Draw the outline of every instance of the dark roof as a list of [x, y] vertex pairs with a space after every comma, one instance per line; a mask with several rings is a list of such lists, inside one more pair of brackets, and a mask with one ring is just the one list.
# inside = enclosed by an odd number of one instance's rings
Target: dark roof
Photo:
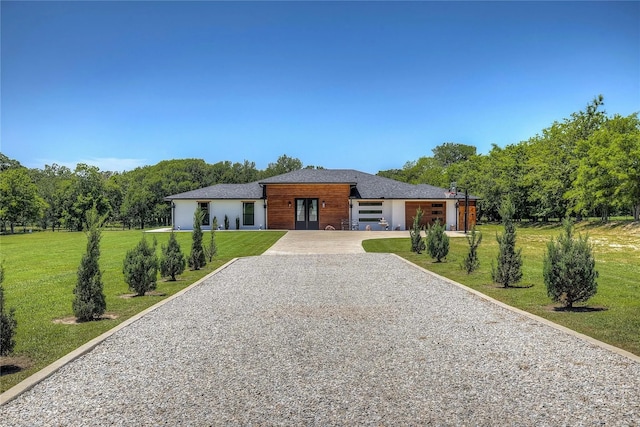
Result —
[[178, 194], [166, 197], [165, 200], [182, 199], [204, 200], [211, 199], [261, 199], [263, 194], [261, 186], [256, 182], [252, 183], [244, 184], [219, 184]]
[[[348, 184], [352, 186], [352, 197], [360, 199], [441, 199], [445, 198], [446, 189], [425, 184], [414, 185], [350, 169], [301, 169], [252, 183], [246, 184], [220, 184], [167, 197], [166, 200], [179, 199], [257, 199], [262, 198], [262, 186], [272, 184], [291, 184], [295, 183], [312, 184]], [[461, 199], [465, 195], [459, 192], [454, 198]], [[468, 196], [472, 199], [478, 199], [474, 196]]]

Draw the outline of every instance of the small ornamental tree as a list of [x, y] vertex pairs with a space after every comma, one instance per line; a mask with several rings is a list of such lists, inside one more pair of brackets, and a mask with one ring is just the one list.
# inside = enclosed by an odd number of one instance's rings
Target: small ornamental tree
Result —
[[186, 262], [185, 258], [178, 243], [174, 232], [171, 232], [167, 246], [162, 245], [162, 255], [160, 263], [160, 271], [162, 277], [169, 277], [171, 282], [176, 280], [176, 275], [182, 274], [185, 270]]
[[588, 236], [573, 238], [573, 225], [568, 218], [563, 223], [564, 231], [554, 242], [553, 238], [547, 245], [547, 249], [543, 261], [543, 274], [548, 296], [555, 302], [559, 302], [566, 308], [572, 308], [574, 303], [586, 301], [596, 294], [598, 273], [595, 269], [595, 261], [592, 247], [588, 240]]
[[204, 213], [200, 208], [197, 208], [194, 214], [194, 219], [192, 237], [192, 245], [190, 255], [188, 261], [189, 267], [193, 270], [197, 270], [206, 265], [206, 260], [202, 241], [203, 239], [203, 235], [201, 226]]
[[423, 213], [422, 209], [419, 207], [417, 208], [415, 217], [413, 217], [413, 222], [412, 227], [410, 231], [411, 243], [411, 250], [417, 254], [421, 254], [426, 247], [421, 235], [421, 224]]
[[125, 281], [131, 290], [136, 292], [137, 296], [143, 296], [147, 292], [155, 289], [156, 285], [158, 269], [158, 259], [156, 253], [156, 249], [157, 243], [155, 239], [151, 247], [144, 236], [135, 248], [128, 251], [123, 263], [123, 273], [125, 277]]
[[227, 215], [225, 215], [224, 220], [224, 228], [225, 230], [229, 230], [230, 226], [229, 221], [229, 219]]
[[77, 274], [77, 281], [74, 291], [75, 297], [72, 304], [73, 312], [79, 322], [88, 321], [100, 318], [106, 309], [106, 300], [103, 291], [103, 285], [99, 266], [101, 230], [100, 226], [105, 219], [100, 217], [95, 206], [86, 214], [86, 220], [88, 229], [87, 234], [88, 238], [87, 243], [86, 252], [83, 256]]
[[0, 265], [0, 356], [6, 356], [13, 352], [15, 345], [15, 336], [17, 324], [15, 317], [15, 308], [12, 308], [7, 312], [5, 308], [4, 289], [2, 283], [4, 280], [4, 266]]
[[471, 230], [470, 234], [467, 235], [466, 238], [469, 245], [469, 250], [465, 259], [462, 264], [462, 268], [469, 274], [476, 270], [480, 264], [477, 252], [477, 249], [480, 244], [482, 240], [482, 234], [476, 231], [475, 224]]
[[436, 259], [436, 262], [441, 262], [448, 255], [449, 249], [449, 238], [446, 234], [444, 225], [437, 219], [434, 224], [428, 227], [426, 239], [426, 247], [428, 252], [431, 257]]
[[492, 265], [492, 280], [506, 288], [518, 283], [522, 277], [522, 268], [521, 249], [515, 250], [516, 236], [516, 231], [513, 219], [513, 215], [515, 211], [515, 206], [509, 201], [505, 201], [502, 205], [499, 212], [503, 220], [504, 228], [504, 232], [501, 236], [496, 233], [496, 238], [499, 245], [499, 253], [497, 259], [497, 266]]
[[210, 263], [217, 254], [217, 245], [215, 239], [215, 232], [213, 228], [210, 233], [210, 237], [208, 245], [204, 248], [205, 250], [205, 254], [208, 261]]

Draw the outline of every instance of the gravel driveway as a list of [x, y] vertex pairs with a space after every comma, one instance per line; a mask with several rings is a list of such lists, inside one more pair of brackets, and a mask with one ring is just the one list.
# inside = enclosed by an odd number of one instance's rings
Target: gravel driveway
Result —
[[493, 304], [388, 254], [262, 256], [239, 259], [191, 290], [141, 318], [0, 409], [2, 426], [157, 425], [391, 425], [551, 425], [640, 425], [640, 363]]

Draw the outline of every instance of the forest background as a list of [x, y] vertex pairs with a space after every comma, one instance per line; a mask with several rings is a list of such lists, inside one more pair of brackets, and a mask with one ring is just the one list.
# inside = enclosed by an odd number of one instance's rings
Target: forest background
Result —
[[[454, 182], [456, 189], [479, 197], [478, 218], [482, 221], [500, 220], [498, 209], [503, 200], [509, 198], [515, 206], [515, 220], [548, 221], [571, 215], [579, 218], [596, 216], [606, 222], [613, 215], [631, 216], [638, 222], [640, 214], [640, 122], [637, 112], [628, 116], [609, 115], [603, 110], [604, 100], [600, 94], [582, 110], [552, 124], [527, 140], [501, 147], [494, 144], [488, 154], [477, 154], [475, 146], [449, 142], [441, 143], [432, 150], [433, 154], [408, 162], [400, 169], [379, 171], [378, 175], [413, 184], [429, 184], [449, 189]], [[45, 169], [30, 169], [0, 153], [0, 231], [14, 233], [19, 226], [25, 231], [29, 228], [79, 231], [83, 229], [86, 212], [95, 205], [100, 215], [107, 215], [110, 226], [132, 228], [169, 225], [171, 219], [170, 204], [163, 199], [167, 196], [221, 183], [249, 183], [302, 168], [323, 168], [303, 164], [300, 159], [282, 155], [263, 170], [256, 169], [254, 162], [234, 163], [223, 161], [211, 164], [202, 159], [169, 160], [123, 172], [101, 171], [98, 167], [80, 163], [74, 170], [57, 164], [45, 165]]]

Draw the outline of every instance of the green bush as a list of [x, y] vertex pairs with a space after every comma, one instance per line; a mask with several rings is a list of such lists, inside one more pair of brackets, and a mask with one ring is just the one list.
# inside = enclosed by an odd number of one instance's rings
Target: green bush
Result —
[[135, 248], [127, 252], [123, 265], [123, 273], [125, 277], [125, 281], [131, 290], [136, 292], [137, 296], [143, 296], [147, 292], [155, 289], [156, 285], [158, 270], [158, 259], [156, 253], [157, 242], [154, 238], [153, 246], [149, 245], [144, 236]]
[[511, 202], [507, 201], [502, 204], [500, 210], [500, 214], [503, 220], [504, 228], [504, 232], [501, 236], [496, 233], [496, 239], [499, 245], [499, 253], [497, 259], [497, 266], [492, 265], [492, 280], [506, 288], [518, 283], [522, 277], [522, 268], [521, 249], [515, 250], [516, 236], [516, 231], [513, 219], [515, 208]]
[[421, 254], [426, 247], [421, 235], [421, 224], [423, 213], [422, 209], [419, 206], [416, 211], [416, 215], [413, 219], [412, 227], [410, 231], [411, 243], [411, 251], [416, 253]]
[[160, 263], [160, 271], [162, 277], [170, 277], [171, 282], [176, 280], [176, 275], [182, 274], [185, 270], [186, 262], [184, 255], [182, 254], [180, 246], [172, 230], [167, 245], [168, 246], [162, 245], [162, 255]]
[[476, 231], [475, 224], [472, 228], [470, 233], [466, 237], [469, 247], [468, 253], [461, 266], [468, 274], [470, 274], [479, 268], [480, 263], [477, 251], [477, 249], [480, 244], [482, 240], [482, 233]]
[[229, 219], [227, 215], [225, 215], [224, 220], [224, 228], [225, 230], [229, 230], [230, 226], [229, 221]]
[[596, 294], [598, 273], [595, 268], [595, 261], [592, 247], [588, 241], [588, 236], [573, 238], [573, 225], [569, 219], [565, 219], [563, 226], [564, 231], [554, 242], [553, 238], [548, 244], [543, 261], [543, 275], [548, 295], [555, 302], [559, 302], [566, 308], [571, 308], [574, 303], [586, 301]]
[[206, 265], [206, 260], [202, 241], [203, 239], [203, 235], [201, 226], [204, 213], [199, 207], [194, 214], [194, 219], [192, 237], [192, 246], [188, 262], [189, 266], [192, 270], [197, 270]]
[[436, 262], [441, 262], [448, 255], [449, 249], [449, 237], [446, 235], [444, 226], [438, 219], [434, 224], [428, 227], [426, 239], [426, 247], [428, 252], [431, 257], [436, 259]]
[[86, 252], [83, 256], [77, 274], [77, 282], [74, 291], [75, 297], [72, 304], [73, 311], [78, 321], [88, 321], [100, 318], [106, 309], [106, 299], [103, 292], [102, 273], [99, 268], [100, 247], [101, 232], [100, 225], [104, 219], [99, 217], [95, 205], [94, 208], [87, 213], [88, 238]]
[[0, 266], [0, 356], [6, 356], [13, 352], [15, 345], [15, 337], [17, 325], [17, 322], [15, 318], [15, 308], [12, 308], [7, 312], [5, 308], [4, 291], [2, 284], [4, 280], [4, 266]]

